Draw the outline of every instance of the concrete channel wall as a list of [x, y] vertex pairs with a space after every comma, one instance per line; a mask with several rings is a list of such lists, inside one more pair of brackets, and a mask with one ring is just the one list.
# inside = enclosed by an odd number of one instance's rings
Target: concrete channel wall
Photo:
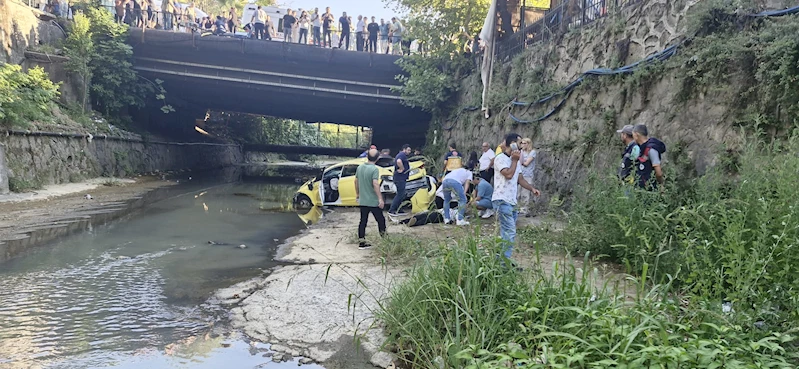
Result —
[[243, 153], [238, 145], [203, 143], [184, 143], [147, 141], [136, 138], [100, 137], [78, 134], [10, 131], [0, 137], [0, 145], [4, 145], [8, 181], [12, 192], [47, 185], [82, 181], [89, 178], [104, 176], [123, 177], [141, 173], [187, 169], [198, 170], [207, 170], [243, 163]]
[[5, 159], [5, 146], [2, 144], [0, 144], [0, 195], [7, 194], [9, 192], [8, 181], [8, 172]]

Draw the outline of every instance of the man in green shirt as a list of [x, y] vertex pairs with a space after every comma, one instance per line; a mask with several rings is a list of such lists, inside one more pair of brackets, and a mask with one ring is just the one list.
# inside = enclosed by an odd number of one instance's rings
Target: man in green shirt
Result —
[[378, 228], [382, 237], [386, 232], [386, 225], [383, 213], [384, 201], [379, 186], [379, 170], [375, 164], [379, 156], [379, 152], [374, 148], [367, 151], [367, 163], [362, 164], [357, 168], [355, 184], [356, 197], [360, 208], [360, 221], [358, 231], [359, 245], [359, 249], [367, 249], [372, 246], [365, 241], [365, 233], [369, 212], [373, 215], [378, 224]]

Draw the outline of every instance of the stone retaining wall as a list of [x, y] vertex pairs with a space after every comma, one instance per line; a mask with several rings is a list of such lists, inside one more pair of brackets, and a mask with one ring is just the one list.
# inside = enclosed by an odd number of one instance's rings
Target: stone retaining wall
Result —
[[148, 142], [137, 140], [90, 138], [81, 135], [45, 136], [11, 134], [0, 137], [0, 145], [4, 144], [10, 189], [14, 191], [36, 188], [44, 185], [74, 182], [101, 176], [111, 176], [122, 177], [147, 172], [189, 169], [193, 170], [218, 168], [243, 163], [243, 155], [239, 146], [201, 143], [182, 143]]
[[8, 174], [5, 157], [5, 146], [2, 144], [0, 144], [0, 195], [6, 194], [9, 192], [8, 183]]

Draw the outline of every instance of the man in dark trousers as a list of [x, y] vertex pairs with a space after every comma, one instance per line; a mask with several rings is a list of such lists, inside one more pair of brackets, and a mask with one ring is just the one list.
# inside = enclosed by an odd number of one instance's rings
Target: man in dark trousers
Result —
[[323, 33], [323, 38], [322, 47], [332, 47], [332, 31], [331, 29], [334, 22], [334, 16], [331, 12], [330, 8], [328, 6], [326, 9], [326, 13], [322, 15]]
[[377, 52], [377, 43], [378, 35], [380, 31], [380, 26], [376, 23], [374, 15], [371, 19], [371, 23], [368, 24], [367, 28], [368, 34], [368, 38], [367, 51], [373, 53]]
[[393, 178], [396, 188], [396, 195], [389, 210], [389, 216], [398, 216], [401, 205], [405, 198], [406, 191], [405, 190], [408, 174], [410, 167], [408, 156], [411, 152], [411, 145], [405, 144], [395, 158], [395, 164]]
[[349, 50], [350, 38], [350, 22], [347, 16], [347, 12], [343, 12], [343, 15], [340, 17], [339, 22], [340, 35], [339, 44], [339, 50], [344, 44], [345, 50]]
[[365, 239], [365, 232], [369, 214], [373, 215], [378, 224], [378, 228], [382, 237], [386, 232], [386, 225], [382, 210], [384, 206], [384, 201], [379, 186], [379, 169], [375, 164], [378, 159], [380, 153], [375, 149], [370, 149], [367, 153], [367, 162], [359, 166], [356, 171], [356, 177], [355, 184], [356, 196], [360, 209], [360, 221], [358, 229], [359, 249], [367, 249], [372, 246]]

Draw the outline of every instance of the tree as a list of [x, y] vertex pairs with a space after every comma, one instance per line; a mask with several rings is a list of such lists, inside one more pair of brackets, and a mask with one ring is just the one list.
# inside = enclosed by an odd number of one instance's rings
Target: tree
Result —
[[459, 78], [465, 68], [470, 68], [471, 64], [461, 53], [462, 47], [479, 32], [489, 6], [490, 0], [439, 0], [435, 1], [423, 0], [383, 0], [387, 3], [408, 14], [404, 24], [406, 31], [403, 37], [407, 39], [415, 39], [425, 51], [423, 56], [418, 54], [403, 58], [399, 63], [408, 75], [396, 77], [403, 85], [401, 91], [404, 104], [413, 107], [418, 107], [432, 113], [441, 113], [443, 106], [457, 89], [459, 85]]
[[65, 67], [70, 71], [77, 74], [81, 81], [82, 87], [82, 98], [81, 105], [84, 112], [88, 108], [87, 103], [90, 90], [90, 84], [93, 74], [91, 65], [92, 57], [95, 51], [95, 47], [90, 30], [91, 26], [90, 19], [82, 13], [77, 13], [74, 17], [69, 33], [64, 45], [64, 53], [69, 59]]
[[433, 54], [442, 53], [450, 53], [456, 51], [479, 31], [490, 4], [490, 0], [439, 0], [435, 1], [425, 0], [384, 0], [388, 5], [392, 5], [399, 10], [408, 14], [404, 24], [407, 29], [406, 35], [423, 45], [427, 51]]
[[[74, 21], [64, 47], [65, 53], [70, 60], [66, 66], [81, 77], [83, 85], [83, 110], [88, 109], [87, 98], [91, 96], [94, 107], [106, 115], [117, 114], [127, 107], [143, 108], [150, 96], [154, 96], [159, 100], [165, 100], [165, 92], [159, 81], [149, 81], [140, 76], [133, 68], [132, 58], [133, 54], [132, 47], [125, 43], [129, 27], [126, 25], [115, 22], [111, 13], [93, 3], [80, 3], [75, 6], [79, 11], [75, 14]], [[166, 113], [173, 110], [169, 105], [165, 105], [160, 109]]]

